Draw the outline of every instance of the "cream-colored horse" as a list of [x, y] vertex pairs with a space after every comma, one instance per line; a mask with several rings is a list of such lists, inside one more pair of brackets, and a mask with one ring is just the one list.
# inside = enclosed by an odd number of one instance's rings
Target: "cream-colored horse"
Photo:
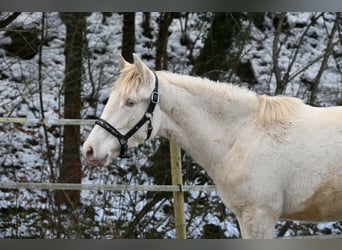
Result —
[[121, 73], [112, 90], [99, 122], [95, 126], [83, 146], [83, 153], [90, 165], [107, 165], [113, 157], [124, 154], [127, 147], [134, 147], [144, 142], [147, 137], [159, 135], [168, 138], [186, 150], [207, 172], [216, 183], [219, 194], [226, 206], [230, 207], [238, 219], [243, 238], [272, 238], [275, 224], [279, 218], [316, 222], [342, 219], [342, 107], [320, 108], [312, 107], [304, 104], [298, 99], [287, 97], [276, 97], [260, 96], [251, 91], [227, 84], [217, 83], [204, 79], [165, 72], [153, 72], [134, 54], [134, 64], [129, 64], [121, 58]]

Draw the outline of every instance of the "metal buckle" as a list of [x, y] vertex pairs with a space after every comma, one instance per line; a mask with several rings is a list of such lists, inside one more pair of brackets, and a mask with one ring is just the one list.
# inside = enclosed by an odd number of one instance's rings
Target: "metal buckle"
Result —
[[159, 93], [154, 91], [153, 93], [152, 91], [151, 98], [151, 102], [155, 104], [157, 104], [159, 101]]

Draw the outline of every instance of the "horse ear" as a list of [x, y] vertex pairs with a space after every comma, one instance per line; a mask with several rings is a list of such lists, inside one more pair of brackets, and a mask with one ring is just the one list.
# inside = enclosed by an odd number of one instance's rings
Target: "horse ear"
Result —
[[121, 54], [119, 57], [119, 67], [121, 72], [125, 67], [126, 66], [129, 64], [124, 58]]
[[146, 64], [144, 64], [142, 60], [135, 54], [133, 54], [133, 60], [137, 70], [139, 74], [143, 77], [146, 82], [147, 79], [148, 81], [150, 77], [152, 77], [151, 71]]

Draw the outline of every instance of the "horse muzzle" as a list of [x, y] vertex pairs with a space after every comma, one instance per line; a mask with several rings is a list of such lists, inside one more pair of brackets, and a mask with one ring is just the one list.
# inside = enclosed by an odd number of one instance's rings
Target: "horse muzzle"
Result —
[[109, 154], [106, 154], [103, 156], [96, 155], [94, 148], [90, 145], [84, 144], [83, 146], [82, 153], [85, 158], [87, 162], [90, 166], [105, 166], [109, 164], [109, 160], [110, 160]]

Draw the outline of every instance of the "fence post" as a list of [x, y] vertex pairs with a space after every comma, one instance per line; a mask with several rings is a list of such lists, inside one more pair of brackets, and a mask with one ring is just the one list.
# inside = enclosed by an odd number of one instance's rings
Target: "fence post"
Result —
[[[175, 227], [176, 229], [176, 239], [186, 239], [186, 229], [185, 225], [184, 206], [184, 194], [181, 190], [179, 191], [173, 192], [174, 204]], [[176, 145], [171, 142], [170, 143], [170, 147], [171, 167], [172, 181], [172, 185], [180, 185], [181, 188], [183, 184], [182, 175], [182, 168], [181, 149]]]

